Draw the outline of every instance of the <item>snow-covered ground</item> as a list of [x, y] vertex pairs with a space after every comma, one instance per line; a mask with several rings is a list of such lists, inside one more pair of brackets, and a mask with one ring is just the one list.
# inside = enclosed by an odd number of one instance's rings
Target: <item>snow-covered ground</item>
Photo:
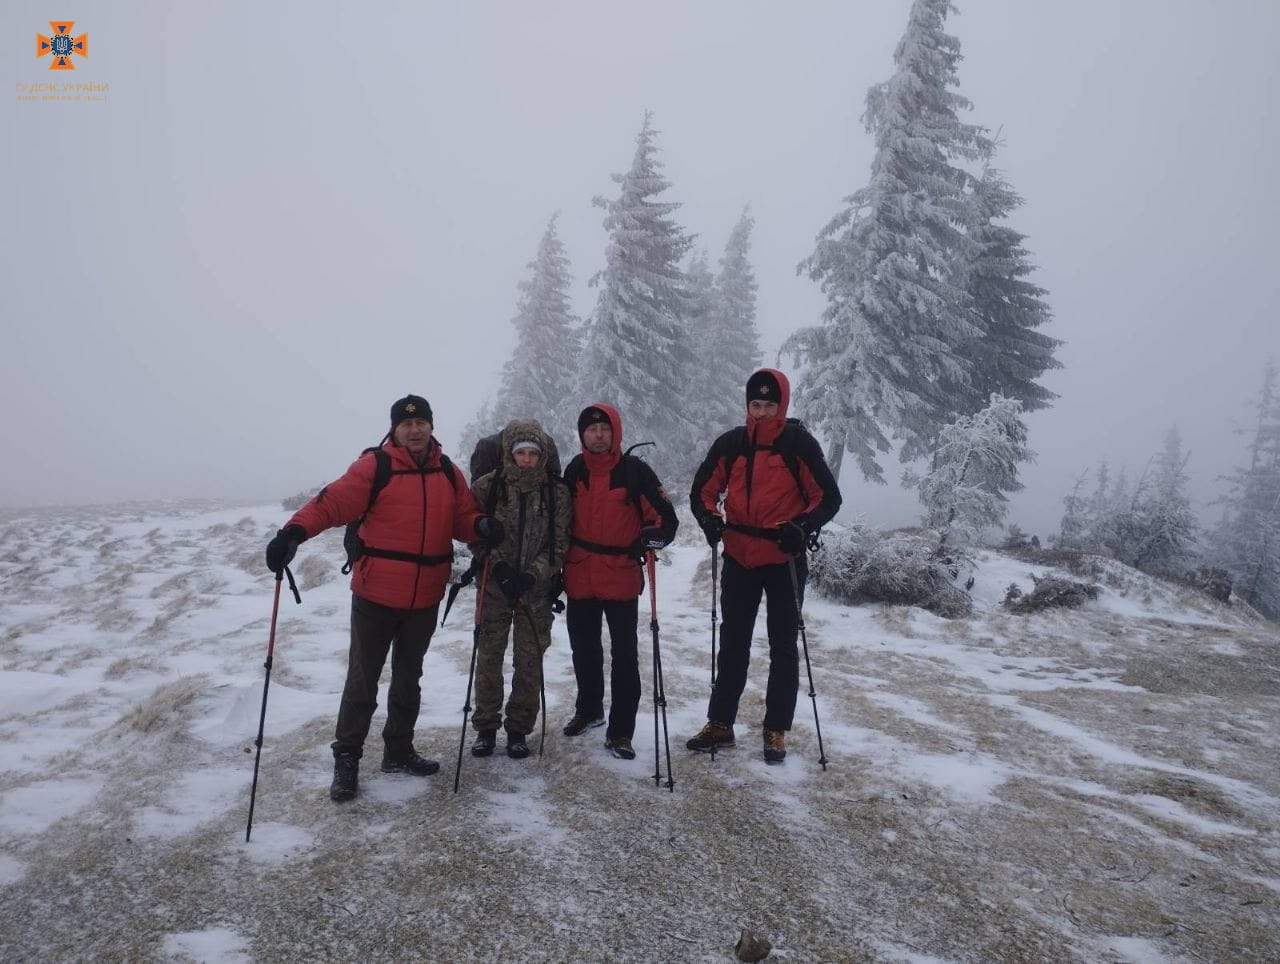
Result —
[[[905, 607], [843, 607], [810, 595], [805, 614], [828, 770], [819, 768], [812, 704], [802, 691], [785, 765], [766, 767], [759, 750], [766, 654], [761, 638], [738, 726], [739, 747], [710, 759], [682, 749], [704, 718], [710, 675], [709, 553], [688, 526], [659, 569], [658, 594], [675, 789], [656, 786], [648, 658], [635, 762], [611, 759], [599, 731], [563, 738], [575, 691], [562, 621], [547, 659], [548, 728], [544, 752], [524, 761], [464, 758], [460, 793], [451, 792], [470, 649], [471, 592], [465, 593], [428, 653], [417, 747], [445, 764], [428, 780], [378, 772], [380, 712], [374, 721], [358, 800], [338, 807], [328, 800], [331, 734], [346, 661], [347, 593], [336, 532], [304, 545], [296, 564], [304, 605], [282, 597], [252, 842], [244, 841], [273, 585], [262, 564], [262, 547], [286, 515], [277, 506], [165, 505], [6, 513], [0, 520], [0, 960], [99, 960], [727, 960], [743, 926], [771, 939], [778, 961], [1228, 961], [1280, 959], [1280, 644], [1275, 626], [1114, 565], [1102, 568], [1102, 598], [1082, 610], [1012, 617], [998, 607], [1009, 582], [1030, 589], [1033, 566], [993, 553], [979, 560], [973, 618], [951, 622]], [[641, 644], [648, 642], [647, 594], [642, 601]]]

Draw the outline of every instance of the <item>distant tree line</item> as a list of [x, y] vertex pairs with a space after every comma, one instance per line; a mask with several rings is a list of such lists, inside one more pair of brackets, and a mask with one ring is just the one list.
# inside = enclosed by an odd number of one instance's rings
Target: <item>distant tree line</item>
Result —
[[1086, 471], [1064, 499], [1065, 510], [1055, 542], [1057, 547], [1106, 555], [1157, 575], [1193, 576], [1220, 597], [1232, 592], [1269, 618], [1280, 619], [1280, 404], [1275, 363], [1269, 361], [1264, 369], [1261, 390], [1253, 401], [1251, 426], [1246, 430], [1246, 462], [1222, 478], [1226, 491], [1213, 503], [1222, 510], [1217, 522], [1204, 528], [1198, 523], [1189, 498], [1186, 466], [1191, 453], [1184, 453], [1178, 428], [1170, 429], [1162, 448], [1132, 483], [1124, 466], [1114, 476], [1105, 460], [1097, 466], [1091, 486]]

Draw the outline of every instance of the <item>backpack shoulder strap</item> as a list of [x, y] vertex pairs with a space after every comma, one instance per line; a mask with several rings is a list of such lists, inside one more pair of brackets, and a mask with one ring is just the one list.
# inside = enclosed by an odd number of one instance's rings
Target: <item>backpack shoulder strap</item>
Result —
[[623, 480], [627, 499], [638, 513], [641, 508], [640, 496], [642, 491], [641, 474], [641, 466], [647, 465], [642, 460], [635, 456], [627, 454], [622, 456], [621, 462], [623, 470]]
[[803, 485], [801, 476], [798, 451], [801, 434], [809, 435], [801, 420], [794, 418], [787, 418], [786, 424], [774, 443], [773, 447], [783, 459], [793, 477], [802, 496], [804, 495]]
[[452, 487], [456, 487], [457, 481], [456, 470], [452, 462], [447, 455], [441, 452], [440, 459], [440, 468]]
[[575, 491], [577, 483], [584, 476], [584, 461], [579, 453], [571, 459], [564, 470], [562, 478], [568, 487], [570, 492], [571, 498]]
[[485, 500], [484, 511], [486, 515], [493, 516], [502, 490], [505, 486], [505, 481], [501, 471], [495, 471], [491, 473], [491, 480]]
[[366, 448], [362, 454], [373, 453], [375, 460], [375, 472], [368, 502], [360, 521], [368, 514], [381, 491], [388, 485], [391, 475], [391, 464], [389, 455], [379, 446]]

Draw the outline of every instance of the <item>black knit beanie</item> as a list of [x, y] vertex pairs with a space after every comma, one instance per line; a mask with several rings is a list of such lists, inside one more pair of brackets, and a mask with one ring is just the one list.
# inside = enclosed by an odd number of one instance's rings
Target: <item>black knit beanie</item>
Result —
[[782, 397], [780, 386], [775, 376], [767, 370], [760, 370], [751, 375], [746, 385], [746, 400], [748, 404], [755, 399], [781, 403]]
[[420, 396], [410, 394], [395, 402], [391, 407], [390, 413], [391, 427], [393, 431], [400, 422], [412, 419], [423, 418], [434, 426], [434, 421], [430, 405], [425, 399]]
[[594, 406], [588, 406], [580, 414], [577, 425], [579, 437], [581, 438], [584, 432], [590, 425], [603, 422], [612, 428], [612, 424], [607, 413], [598, 407]]

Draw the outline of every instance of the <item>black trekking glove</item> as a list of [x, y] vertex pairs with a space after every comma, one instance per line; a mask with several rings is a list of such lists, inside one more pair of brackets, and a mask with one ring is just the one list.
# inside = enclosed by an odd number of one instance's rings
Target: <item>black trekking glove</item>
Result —
[[649, 551], [663, 548], [668, 544], [668, 540], [664, 537], [660, 528], [656, 527], [646, 527], [641, 530], [636, 541], [629, 547], [629, 555], [636, 559], [642, 564], [646, 563]]
[[278, 531], [277, 535], [270, 540], [266, 548], [265, 556], [267, 568], [274, 573], [279, 574], [292, 560], [300, 543], [306, 540], [307, 536], [302, 527], [293, 523]]
[[482, 516], [475, 522], [475, 531], [481, 542], [491, 550], [501, 545], [505, 537], [505, 528], [500, 520], [492, 516]]
[[638, 542], [646, 549], [650, 549], [655, 550], [664, 548], [669, 542], [660, 527], [650, 527], [642, 528], [638, 537]]
[[563, 573], [557, 572], [552, 576], [548, 590], [548, 597], [551, 601], [551, 611], [556, 614], [564, 612], [565, 608], [565, 604], [563, 600], [559, 598], [562, 594], [564, 590], [564, 586]]
[[808, 540], [807, 517], [801, 516], [777, 526], [776, 534], [777, 543], [782, 552], [789, 556], [797, 556], [804, 552]]
[[709, 514], [698, 521], [709, 545], [713, 549], [721, 540], [726, 526], [724, 521], [719, 515]]
[[503, 560], [493, 566], [492, 573], [504, 595], [514, 604], [521, 594], [531, 588], [535, 581], [534, 576], [529, 572], [517, 573], [511, 565]]

